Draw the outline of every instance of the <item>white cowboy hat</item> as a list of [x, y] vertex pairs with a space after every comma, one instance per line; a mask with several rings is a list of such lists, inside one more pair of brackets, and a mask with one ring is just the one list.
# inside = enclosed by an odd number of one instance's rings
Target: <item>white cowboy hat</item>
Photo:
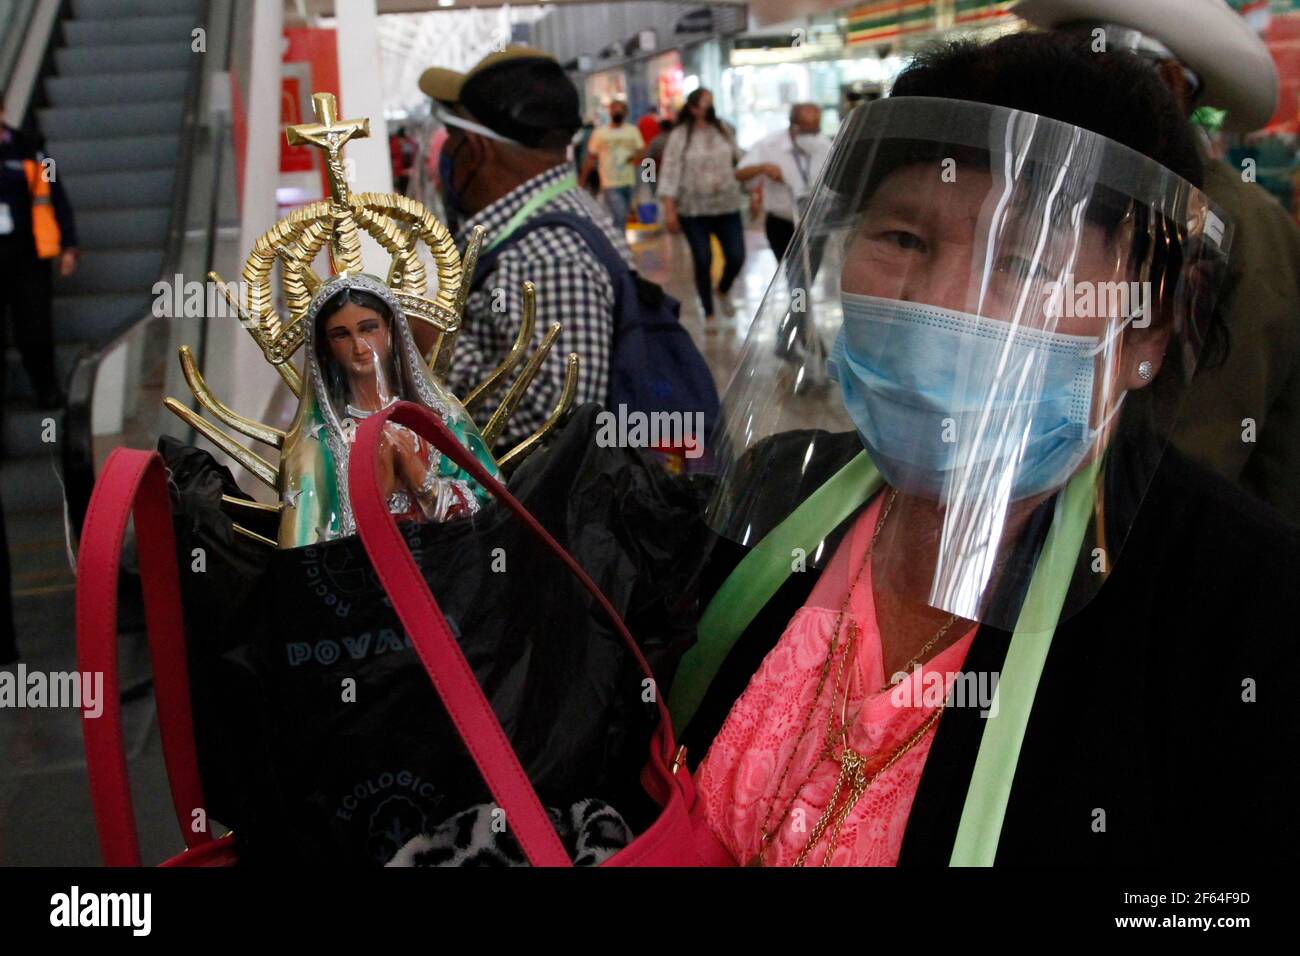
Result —
[[1022, 0], [1012, 9], [1015, 14], [1039, 28], [1052, 29], [1071, 23], [1092, 22], [1128, 27], [1156, 40], [1172, 51], [1180, 62], [1199, 76], [1204, 88], [1199, 103], [1227, 110], [1225, 128], [1238, 132], [1250, 132], [1266, 125], [1277, 109], [1279, 90], [1277, 70], [1266, 46], [1247, 21], [1222, 0]]

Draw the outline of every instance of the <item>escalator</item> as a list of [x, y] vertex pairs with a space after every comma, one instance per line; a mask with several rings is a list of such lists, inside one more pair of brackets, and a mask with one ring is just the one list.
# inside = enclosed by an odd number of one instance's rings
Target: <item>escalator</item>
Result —
[[[56, 374], [65, 387], [80, 354], [97, 349], [139, 319], [150, 308], [150, 290], [163, 267], [187, 101], [197, 96], [199, 65], [191, 49], [191, 34], [204, 12], [205, 0], [73, 0], [55, 28], [48, 64], [23, 127], [27, 134], [44, 141], [59, 181], [69, 196], [77, 220], [81, 258], [72, 277], [55, 277], [53, 308]], [[50, 632], [24, 625], [58, 620], [57, 633], [66, 634], [67, 603], [73, 587], [63, 536], [63, 495], [54, 464], [65, 422], [49, 423], [58, 416], [38, 408], [15, 349], [6, 351], [4, 442], [6, 457], [0, 476], [9, 524], [18, 631], [31, 649], [31, 635]]]
[[[69, 395], [63, 412], [39, 411], [15, 350], [9, 350], [0, 482], [9, 537], [16, 634], [23, 667], [56, 673], [76, 669], [71, 551], [96, 473], [108, 446], [152, 444], [158, 433], [158, 395], [167, 385], [164, 361], [176, 364], [172, 336], [194, 332], [153, 316], [154, 285], [177, 274], [202, 275], [211, 259], [217, 221], [216, 193], [225, 143], [222, 119], [201, 107], [229, 60], [231, 0], [73, 0], [60, 3], [29, 109], [7, 121], [44, 140], [76, 214], [81, 257], [74, 276], [55, 279], [54, 318], [56, 369]], [[54, 710], [0, 710], [0, 864], [94, 864], [100, 859], [88, 802], [79, 713]], [[119, 664], [126, 743], [133, 779], [158, 779], [161, 772], [147, 651], [139, 625], [138, 586], [127, 566], [123, 591]], [[171, 845], [165, 791], [136, 787], [143, 847]], [[202, 28], [208, 55], [194, 50], [194, 29]]]

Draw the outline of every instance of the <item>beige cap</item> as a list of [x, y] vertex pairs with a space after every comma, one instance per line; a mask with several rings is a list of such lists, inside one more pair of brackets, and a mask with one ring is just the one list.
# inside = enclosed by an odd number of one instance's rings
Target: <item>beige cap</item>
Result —
[[459, 102], [462, 89], [468, 80], [502, 63], [524, 60], [548, 60], [554, 63], [554, 58], [542, 51], [525, 45], [515, 44], [489, 54], [465, 73], [438, 67], [431, 67], [422, 73], [418, 82], [419, 88], [432, 99], [449, 105]]

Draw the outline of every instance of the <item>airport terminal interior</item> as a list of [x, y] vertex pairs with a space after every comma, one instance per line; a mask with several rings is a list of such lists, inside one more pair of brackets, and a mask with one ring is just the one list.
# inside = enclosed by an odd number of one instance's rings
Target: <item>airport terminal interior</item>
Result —
[[[396, 397], [430, 408], [521, 496], [567, 448], [565, 434], [588, 401], [611, 405], [651, 388], [630, 363], [625, 323], [661, 318], [679, 304], [673, 330], [646, 331], [640, 346], [684, 364], [661, 369], [654, 387], [706, 396], [669, 407], [687, 414], [685, 435], [649, 450], [667, 474], [685, 481], [695, 467], [691, 418], [721, 416], [728, 441], [706, 446], [728, 490], [750, 471], [740, 456], [758, 437], [857, 431], [892, 486], [890, 469], [921, 445], [919, 407], [902, 400], [873, 405], [859, 388], [890, 374], [890, 363], [855, 352], [850, 312], [875, 329], [871, 309], [933, 306], [930, 322], [991, 314], [984, 294], [1012, 273], [1024, 298], [1043, 301], [1023, 265], [1028, 242], [1009, 252], [976, 302], [977, 268], [927, 300], [920, 261], [949, 242], [929, 246], [902, 226], [856, 231], [885, 194], [925, 203], [932, 189], [894, 180], [892, 142], [961, 166], [959, 184], [1039, 170], [1007, 187], [1007, 204], [1019, 210], [1056, 202], [1039, 175], [1072, 142], [1061, 192], [1078, 198], [1079, 236], [1097, 222], [1140, 232], [1173, 222], [1182, 246], [1158, 284], [1152, 314], [1169, 315], [1214, 296], [1206, 276], [1230, 260], [1240, 295], [1257, 295], [1256, 327], [1232, 335], [1234, 389], [1203, 401], [1180, 432], [1142, 389], [1154, 372], [1150, 360], [1117, 379], [1129, 391], [1123, 415], [1084, 408], [1085, 439], [1143, 416], [1185, 453], [1220, 472], [1260, 511], [1259, 526], [1286, 528], [1300, 519], [1300, 0], [1186, 0], [1197, 12], [1160, 35], [1155, 13], [1172, 11], [1169, 0], [0, 0], [0, 309], [6, 309], [0, 482], [7, 555], [9, 635], [0, 641], [0, 675], [67, 674], [88, 668], [82, 629], [106, 608], [118, 616], [112, 719], [119, 722], [142, 861], [153, 865], [180, 852], [134, 524], [115, 587], [78, 566], [90, 522], [110, 504], [102, 479], [118, 449], [164, 450], [178, 535], [204, 493], [215, 496], [225, 538], [185, 563], [330, 548], [361, 526], [346, 473], [367, 417]], [[943, 115], [891, 107], [895, 81], [956, 101], [922, 53], [957, 39], [1042, 64], [1024, 38], [1083, 24], [1167, 81], [1189, 107], [1169, 122], [1228, 180], [1246, 176], [1245, 218], [1227, 214], [1212, 184], [1191, 185], [1163, 142], [1115, 144], [1130, 116], [1081, 132], [1022, 89], [1003, 105], [991, 84], [979, 106]], [[0, 866], [97, 866], [105, 860], [100, 800], [86, 758], [91, 719], [79, 708], [0, 694]], [[991, 501], [1032, 475], [1008, 472], [952, 496], [916, 645], [949, 615], [971, 622], [943, 637], [943, 654], [965, 653], [967, 629], [1017, 630], [983, 602], [992, 564], [967, 568], [980, 523], [960, 510], [1005, 516]], [[391, 440], [389, 514], [450, 522], [459, 508], [473, 515], [491, 499], [410, 430]], [[769, 486], [773, 524], [849, 459], [824, 464], [812, 438], [779, 495]], [[1190, 404], [1201, 342], [1178, 317], [1156, 382], [1185, 372]], [[962, 193], [930, 211], [952, 230], [1004, 213], [961, 206]], [[336, 317], [388, 309], [382, 366], [364, 317], [340, 332]], [[1107, 499], [1090, 514], [1115, 518], [1145, 500], [1098, 479]], [[841, 842], [842, 861], [896, 860], [899, 846]], [[1183, 33], [1233, 17], [1234, 31], [1217, 53]], [[959, 377], [982, 359], [956, 339], [929, 351], [936, 369], [945, 348]], [[943, 630], [915, 654], [882, 650], [875, 666], [888, 674], [918, 664]], [[874, 280], [857, 285], [852, 260], [866, 242], [881, 256]], [[762, 841], [743, 852], [766, 861], [820, 861]], [[1010, 434], [1017, 402], [988, 399], [980, 407]], [[1051, 247], [1084, 278], [1087, 240]], [[749, 548], [760, 533], [758, 494], [742, 499]], [[1087, 329], [1098, 351], [1134, 331]], [[1121, 227], [1098, 196], [1119, 196], [1131, 213]], [[742, 843], [759, 825], [748, 818], [717, 837]], [[211, 725], [201, 726], [199, 762], [216, 761]], [[1278, 255], [1254, 274], [1226, 257]], [[838, 541], [825, 534], [809, 558], [820, 569]], [[908, 410], [897, 429], [879, 428], [884, 408]], [[712, 800], [741, 790], [702, 775]], [[1021, 383], [1075, 374], [1046, 364]], [[1104, 605], [1106, 590], [1095, 583], [1071, 589]], [[1130, 525], [1087, 545], [1122, 546]], [[1231, 441], [1207, 435], [1220, 408]], [[1077, 334], [1085, 318], [1060, 318], [1055, 332]], [[320, 288], [351, 289], [322, 311]], [[1142, 319], [1139, 282], [1123, 319]], [[859, 806], [830, 822], [832, 845]], [[473, 388], [497, 367], [495, 394]], [[196, 700], [214, 692], [191, 670]]]

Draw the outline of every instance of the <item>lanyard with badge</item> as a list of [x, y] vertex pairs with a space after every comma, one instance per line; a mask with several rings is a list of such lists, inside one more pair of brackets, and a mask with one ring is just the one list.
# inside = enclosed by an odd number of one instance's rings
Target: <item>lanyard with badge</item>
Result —
[[[15, 227], [11, 207], [6, 203], [0, 201], [0, 237], [9, 236], [14, 232]], [[5, 168], [11, 168], [21, 174], [23, 167], [22, 160], [6, 160], [4, 164]], [[7, 142], [7, 131], [5, 131], [5, 138], [0, 138], [0, 142]]]
[[811, 155], [799, 146], [796, 136], [792, 132], [790, 136], [793, 158], [802, 181], [802, 188], [805, 192], [810, 185], [811, 173]]
[[790, 136], [791, 146], [791, 154], [803, 184], [798, 190], [791, 184], [790, 190], [793, 195], [795, 216], [796, 221], [800, 220], [807, 208], [811, 183], [811, 168], [812, 156], [798, 144], [796, 136], [791, 132]]

